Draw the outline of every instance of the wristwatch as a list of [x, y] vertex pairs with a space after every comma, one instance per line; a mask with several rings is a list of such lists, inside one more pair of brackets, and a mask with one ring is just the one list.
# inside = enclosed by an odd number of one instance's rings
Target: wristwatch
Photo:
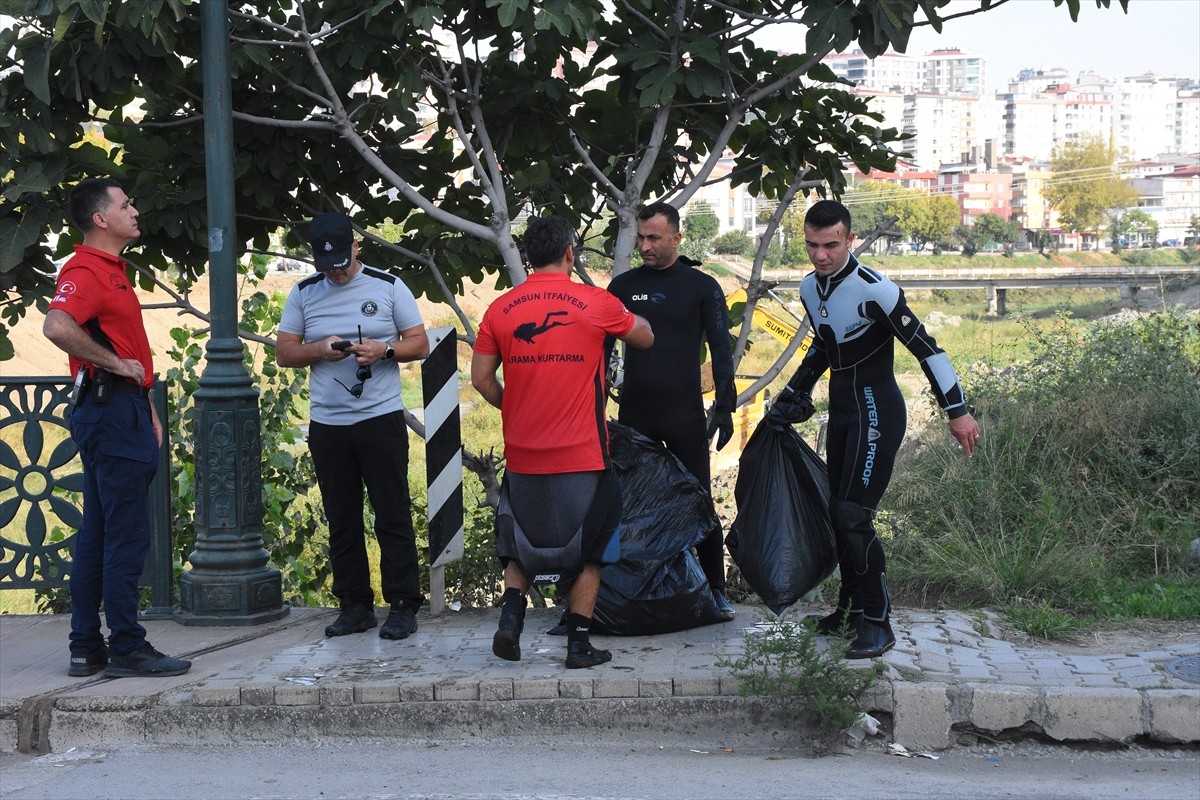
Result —
[[387, 342], [384, 357], [385, 360], [390, 360], [394, 359], [395, 355], [395, 351], [393, 346], [391, 342]]

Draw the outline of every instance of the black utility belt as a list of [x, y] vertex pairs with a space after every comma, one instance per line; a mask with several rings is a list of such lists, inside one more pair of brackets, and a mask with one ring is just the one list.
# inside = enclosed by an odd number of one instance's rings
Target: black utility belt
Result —
[[103, 369], [93, 368], [90, 378], [82, 368], [77, 378], [75, 389], [72, 394], [72, 407], [85, 394], [89, 394], [92, 399], [92, 403], [96, 405], [103, 405], [107, 403], [112, 393], [134, 394], [142, 398], [149, 398], [149, 388], [131, 383]]
[[113, 381], [109, 388], [114, 392], [135, 394], [142, 398], [148, 398], [150, 390], [146, 387], [134, 384], [124, 381]]

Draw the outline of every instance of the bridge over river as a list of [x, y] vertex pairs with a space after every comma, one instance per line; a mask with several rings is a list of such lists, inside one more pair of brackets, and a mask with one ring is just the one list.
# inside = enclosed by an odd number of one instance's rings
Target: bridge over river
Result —
[[[1176, 281], [1200, 279], [1200, 265], [1156, 266], [1122, 266], [971, 267], [951, 268], [919, 267], [889, 268], [881, 271], [904, 289], [940, 289], [944, 290], [985, 289], [989, 314], [1002, 315], [1006, 312], [1006, 289], [1043, 287], [1076, 288], [1119, 287], [1122, 298], [1133, 300], [1141, 289]], [[801, 278], [811, 270], [765, 270], [763, 280], [777, 283], [776, 289], [798, 289]], [[742, 260], [725, 259], [722, 263], [745, 280], [749, 280], [749, 266]]]

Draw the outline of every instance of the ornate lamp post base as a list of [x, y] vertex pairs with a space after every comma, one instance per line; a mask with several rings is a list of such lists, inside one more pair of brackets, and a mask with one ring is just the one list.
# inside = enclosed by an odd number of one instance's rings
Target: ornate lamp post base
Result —
[[194, 569], [182, 575], [179, 582], [180, 606], [173, 613], [174, 621], [184, 625], [207, 626], [251, 626], [281, 619], [290, 612], [290, 607], [281, 604], [281, 576], [279, 570], [263, 568], [255, 571], [203, 574]]

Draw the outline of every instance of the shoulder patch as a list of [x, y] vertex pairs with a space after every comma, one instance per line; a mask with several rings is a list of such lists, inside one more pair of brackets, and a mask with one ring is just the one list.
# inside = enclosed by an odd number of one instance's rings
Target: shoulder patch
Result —
[[860, 263], [859, 265], [858, 272], [859, 276], [864, 282], [873, 284], [881, 282], [884, 279], [882, 275], [870, 268]]
[[376, 279], [385, 281], [390, 284], [394, 284], [398, 278], [395, 275], [375, 268], [364, 265], [362, 271], [367, 276]]

